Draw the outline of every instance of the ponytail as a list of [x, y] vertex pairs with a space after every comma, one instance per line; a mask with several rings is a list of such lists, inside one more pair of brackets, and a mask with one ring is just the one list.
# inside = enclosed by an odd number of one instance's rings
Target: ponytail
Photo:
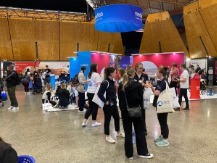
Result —
[[125, 88], [128, 87], [126, 86], [130, 84], [130, 82], [129, 78], [133, 76], [134, 74], [135, 76], [135, 71], [134, 67], [130, 66], [129, 65], [126, 69], [126, 72], [123, 77], [123, 85], [122, 90], [125, 91]]
[[125, 88], [129, 81], [129, 76], [126, 72], [123, 76], [123, 83], [122, 90], [125, 91]]

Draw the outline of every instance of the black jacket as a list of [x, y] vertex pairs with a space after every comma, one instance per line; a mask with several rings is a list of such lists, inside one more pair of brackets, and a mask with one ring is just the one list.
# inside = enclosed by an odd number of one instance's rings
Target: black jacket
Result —
[[143, 108], [143, 88], [141, 84], [133, 79], [132, 80], [131, 78], [129, 83], [125, 88], [125, 92], [122, 89], [123, 84], [121, 82], [118, 89], [119, 106], [122, 111], [125, 110], [127, 107], [125, 98], [125, 94], [126, 94], [126, 96], [129, 108], [130, 107], [136, 107], [141, 106], [139, 107]]
[[7, 88], [15, 87], [17, 84], [18, 77], [16, 71], [11, 71], [10, 73], [9, 71], [6, 79], [7, 84]]
[[69, 91], [65, 89], [60, 89], [57, 95], [58, 95], [59, 100], [59, 104], [62, 105], [68, 104], [69, 103], [69, 99], [70, 95]]
[[[115, 82], [112, 80], [108, 78], [102, 82], [99, 89], [98, 93], [98, 97], [105, 103], [106, 103], [106, 101], [112, 102], [111, 101], [115, 104], [116, 104], [116, 91]], [[106, 99], [104, 98], [104, 94], [106, 91]], [[109, 83], [109, 88], [108, 86]]]
[[17, 153], [9, 144], [2, 142], [0, 142], [0, 163], [18, 163], [18, 160]]

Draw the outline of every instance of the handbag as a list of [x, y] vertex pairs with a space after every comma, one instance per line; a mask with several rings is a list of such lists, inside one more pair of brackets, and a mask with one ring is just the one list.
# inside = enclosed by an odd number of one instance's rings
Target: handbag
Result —
[[126, 97], [126, 93], [125, 95], [126, 104], [127, 108], [128, 114], [129, 117], [134, 118], [141, 117], [142, 116], [141, 107], [140, 106], [136, 107], [130, 107], [128, 106], [128, 102]]
[[167, 83], [166, 84], [166, 89], [160, 93], [160, 94], [157, 101], [157, 113], [170, 113], [175, 112], [173, 108], [173, 95], [172, 95], [169, 87]]
[[[102, 101], [101, 100], [98, 96], [98, 92], [100, 87], [100, 84], [97, 88], [93, 98], [92, 101], [102, 108], [104, 107], [104, 102]], [[109, 85], [109, 82], [106, 80], [104, 80], [108, 82], [108, 85], [106, 89], [108, 89]], [[105, 90], [104, 96], [106, 99], [106, 92]]]

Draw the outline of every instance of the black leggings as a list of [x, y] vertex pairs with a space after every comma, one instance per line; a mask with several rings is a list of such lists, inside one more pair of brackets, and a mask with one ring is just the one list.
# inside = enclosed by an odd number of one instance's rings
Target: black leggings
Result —
[[85, 93], [83, 93], [79, 92], [79, 97], [78, 102], [79, 110], [82, 111], [84, 110], [85, 100]]
[[161, 130], [161, 134], [165, 140], [166, 139], [167, 139], [169, 135], [169, 130], [167, 122], [168, 113], [158, 113], [157, 115]]
[[98, 111], [98, 105], [92, 101], [94, 96], [94, 94], [92, 93], [87, 93], [88, 100], [89, 104], [89, 108], [87, 110], [85, 114], [85, 117], [83, 118], [88, 119], [91, 114], [92, 114], [92, 120], [96, 120], [97, 115]]

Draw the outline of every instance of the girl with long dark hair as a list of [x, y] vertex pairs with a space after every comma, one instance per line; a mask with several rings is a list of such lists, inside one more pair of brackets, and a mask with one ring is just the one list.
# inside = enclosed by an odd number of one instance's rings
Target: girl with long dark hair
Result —
[[[104, 77], [104, 81], [102, 82], [98, 92], [98, 96], [105, 104], [103, 108], [104, 114], [104, 133], [106, 136], [106, 141], [110, 143], [115, 143], [115, 140], [110, 136], [110, 132], [109, 128], [111, 119], [112, 116], [114, 119], [115, 128], [118, 137], [125, 137], [125, 135], [124, 133], [120, 131], [120, 120], [119, 113], [117, 108], [116, 93], [116, 89], [114, 79], [116, 75], [116, 71], [115, 68], [111, 67], [107, 67], [106, 69], [105, 67]], [[106, 97], [104, 97], [104, 93], [106, 93]]]

